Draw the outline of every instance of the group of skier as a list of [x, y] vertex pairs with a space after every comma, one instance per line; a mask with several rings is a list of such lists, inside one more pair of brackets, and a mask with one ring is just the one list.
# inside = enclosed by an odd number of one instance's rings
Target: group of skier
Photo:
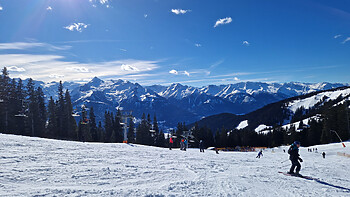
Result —
[[[180, 150], [186, 151], [186, 150], [188, 147], [188, 140], [186, 138], [182, 138], [184, 139], [181, 139], [180, 144]], [[205, 144], [204, 146], [204, 141], [202, 140], [199, 141], [199, 146], [200, 152], [203, 152], [204, 154]], [[172, 150], [174, 142], [173, 138], [171, 136], [169, 139], [169, 150]], [[216, 149], [215, 149], [217, 154], [218, 154], [218, 150]]]

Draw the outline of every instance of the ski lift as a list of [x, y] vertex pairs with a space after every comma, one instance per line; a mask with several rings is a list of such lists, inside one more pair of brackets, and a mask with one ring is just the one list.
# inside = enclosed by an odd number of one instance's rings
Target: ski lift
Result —
[[15, 117], [29, 117], [23, 113], [19, 113], [21, 114], [16, 114]]
[[28, 110], [23, 110], [19, 111], [19, 114], [16, 114], [15, 117], [29, 117], [24, 113]]

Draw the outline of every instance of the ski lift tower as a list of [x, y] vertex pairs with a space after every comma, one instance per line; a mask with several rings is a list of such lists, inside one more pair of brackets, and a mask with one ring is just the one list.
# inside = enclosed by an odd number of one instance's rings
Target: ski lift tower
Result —
[[123, 143], [127, 143], [128, 141], [127, 135], [128, 123], [128, 118], [129, 120], [130, 118], [131, 122], [134, 117], [132, 115], [132, 111], [122, 110], [124, 111], [120, 111], [121, 115], [120, 113], [120, 118], [122, 122], [121, 121], [121, 125], [123, 125], [124, 133], [124, 138]]

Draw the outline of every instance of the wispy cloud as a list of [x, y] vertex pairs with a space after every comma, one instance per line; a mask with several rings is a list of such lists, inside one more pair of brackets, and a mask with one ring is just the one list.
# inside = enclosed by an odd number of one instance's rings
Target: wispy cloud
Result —
[[111, 0], [89, 0], [89, 2], [91, 2], [93, 7], [97, 7], [96, 4], [100, 4], [106, 6], [108, 8], [110, 8], [110, 4]]
[[332, 38], [336, 39], [342, 36], [343, 35], [337, 34], [339, 35], [336, 35]]
[[186, 14], [186, 13], [191, 11], [191, 10], [177, 9], [171, 9], [171, 12], [177, 15], [182, 14]]
[[128, 50], [121, 48], [120, 51], [126, 52]]
[[232, 18], [230, 17], [225, 17], [227, 18], [218, 19], [215, 24], [214, 27], [215, 28], [220, 25], [228, 24], [232, 22]]
[[22, 67], [13, 66], [9, 66], [8, 68], [7, 66], [8, 71], [19, 72], [24, 72], [27, 70]]
[[183, 74], [187, 76], [190, 76], [190, 73], [186, 71], [183, 71]]
[[251, 45], [250, 44], [248, 41], [244, 41], [243, 40], [242, 45], [247, 46]]
[[202, 45], [199, 43], [195, 43], [196, 48], [197, 47], [201, 47]]
[[349, 41], [350, 41], [350, 37], [347, 37], [342, 43], [344, 44]]
[[46, 9], [46, 10], [51, 11], [52, 9], [51, 5], [50, 7], [49, 5]]
[[147, 18], [148, 16], [148, 14], [144, 14], [144, 18]]
[[11, 43], [0, 43], [0, 50], [24, 50], [32, 48], [37, 48], [42, 47], [40, 48], [45, 48], [52, 51], [55, 50], [67, 50], [71, 48], [71, 46], [63, 45], [65, 46], [57, 46], [46, 43], [32, 42], [13, 42]]
[[139, 70], [135, 67], [131, 65], [126, 64], [122, 64], [121, 67], [122, 70], [127, 71], [137, 71]]
[[118, 60], [102, 62], [96, 62], [84, 63], [72, 61], [66, 61], [66, 57], [58, 55], [45, 55], [23, 54], [0, 54], [0, 59], [1, 65], [11, 68], [13, 72], [9, 74], [13, 77], [21, 77], [26, 78], [31, 77], [37, 80], [47, 81], [51, 81], [52, 79], [59, 78], [66, 81], [74, 81], [78, 79], [92, 79], [94, 76], [114, 78], [122, 78], [131, 74], [145, 74], [158, 68], [158, 61], [138, 60], [131, 59], [123, 60]]
[[82, 23], [74, 23], [72, 24], [71, 24], [63, 28], [70, 30], [68, 31], [76, 31], [81, 32], [88, 27], [88, 24]]
[[0, 4], [0, 12], [1, 10], [2, 12], [3, 8]]
[[189, 77], [190, 75], [191, 74], [187, 71], [178, 71], [174, 69], [172, 70], [170, 70], [169, 73], [175, 75], [184, 75]]

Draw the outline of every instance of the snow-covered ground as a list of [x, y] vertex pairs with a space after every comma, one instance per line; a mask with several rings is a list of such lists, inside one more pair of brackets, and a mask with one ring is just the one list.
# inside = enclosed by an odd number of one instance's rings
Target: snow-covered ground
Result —
[[[283, 147], [265, 150], [262, 159], [255, 159], [257, 153], [223, 152], [217, 154], [213, 151], [207, 151], [201, 154], [198, 149], [191, 149], [186, 152], [137, 145], [117, 144], [84, 143], [42, 139], [0, 134], [0, 196], [255, 196], [350, 196], [350, 158], [338, 156], [336, 152], [345, 152], [350, 154], [350, 142], [346, 143], [348, 147], [343, 149], [339, 143], [321, 146], [317, 146], [319, 153], [313, 153], [307, 152], [306, 148], [302, 148], [301, 155], [304, 160], [302, 164], [302, 173], [319, 179], [323, 182], [312, 181], [283, 175], [277, 171], [287, 171], [289, 167], [288, 154], [283, 152]], [[324, 151], [328, 154], [324, 160], [320, 153]], [[343, 187], [343, 189], [336, 188], [339, 186]]]

